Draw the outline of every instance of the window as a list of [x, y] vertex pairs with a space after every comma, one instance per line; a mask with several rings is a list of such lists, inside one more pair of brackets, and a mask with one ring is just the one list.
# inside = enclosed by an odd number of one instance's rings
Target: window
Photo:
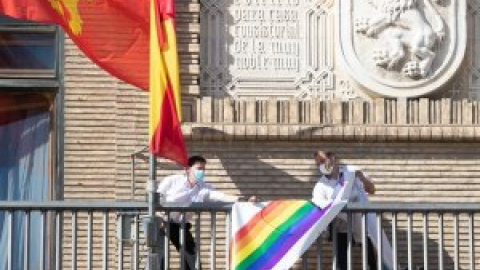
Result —
[[[63, 35], [59, 28], [53, 25], [34, 23], [14, 20], [7, 17], [0, 17], [0, 187], [0, 200], [19, 201], [41, 201], [61, 199], [63, 151], [62, 142], [62, 126], [63, 102], [61, 58], [62, 53]], [[14, 213], [14, 238], [19, 240], [13, 242], [13, 269], [24, 269], [24, 259], [25, 215], [21, 213]], [[0, 212], [0, 269], [6, 268], [7, 229], [5, 212]], [[31, 236], [28, 261], [30, 266], [37, 265], [40, 261], [40, 240]], [[38, 234], [39, 225], [41, 221], [39, 213], [32, 213], [30, 220], [30, 235]], [[50, 264], [47, 253], [46, 263]], [[45, 230], [52, 230], [51, 226]]]
[[7, 17], [0, 17], [0, 78], [6, 78], [10, 77], [17, 78], [54, 78], [56, 74], [56, 53], [58, 52], [57, 39], [57, 27], [52, 25], [44, 24], [34, 24], [29, 22], [17, 21]]

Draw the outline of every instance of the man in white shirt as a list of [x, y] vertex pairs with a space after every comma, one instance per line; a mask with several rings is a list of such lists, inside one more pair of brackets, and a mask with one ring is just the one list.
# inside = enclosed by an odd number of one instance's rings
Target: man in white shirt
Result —
[[[319, 170], [322, 175], [313, 189], [313, 196], [312, 201], [321, 207], [325, 206], [326, 203], [335, 196], [335, 189], [337, 182], [343, 178], [345, 173], [349, 171], [355, 173], [355, 178], [349, 198], [349, 202], [357, 202], [366, 200], [361, 200], [362, 197], [366, 198], [366, 193], [374, 195], [375, 187], [373, 183], [362, 171], [358, 170], [352, 166], [344, 165], [340, 165], [336, 156], [331, 152], [318, 151], [314, 153], [314, 158]], [[337, 231], [337, 270], [347, 270], [347, 249], [348, 245], [347, 228], [347, 217], [346, 213], [340, 213], [332, 222], [331, 226], [335, 227]], [[376, 252], [370, 239], [368, 239], [368, 263], [371, 270], [376, 270], [377, 266], [375, 256]], [[354, 222], [359, 219], [354, 218], [353, 231], [354, 240], [361, 243], [361, 234], [359, 222]]]
[[[172, 175], [167, 177], [158, 185], [157, 192], [160, 196], [160, 203], [180, 203], [209, 202], [234, 202], [239, 201], [241, 197], [229, 195], [216, 190], [209, 184], [204, 182], [205, 173], [206, 159], [201, 156], [191, 156], [188, 161], [188, 168], [184, 174]], [[194, 265], [196, 252], [195, 242], [190, 230], [192, 226], [190, 222], [191, 216], [190, 212], [184, 217], [181, 213], [172, 212], [164, 225], [169, 226], [170, 239], [178, 251], [180, 250], [180, 223], [184, 218], [186, 223], [185, 234], [186, 268], [187, 270], [194, 269]], [[248, 201], [257, 201], [253, 195]], [[161, 234], [164, 233], [163, 228]]]

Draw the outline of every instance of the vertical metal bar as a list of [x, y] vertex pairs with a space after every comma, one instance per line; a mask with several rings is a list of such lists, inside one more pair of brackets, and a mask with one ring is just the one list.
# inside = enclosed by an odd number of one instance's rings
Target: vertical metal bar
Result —
[[338, 253], [337, 255], [338, 240], [337, 229], [332, 222], [331, 227], [332, 225], [332, 231], [331, 229], [332, 235], [332, 242], [333, 240], [332, 249], [332, 269], [337, 269], [337, 263], [338, 257], [337, 259]]
[[74, 211], [72, 213], [72, 248], [71, 246], [72, 254], [72, 270], [76, 270], [77, 268], [77, 213], [78, 212]]
[[134, 245], [134, 270], [138, 270], [139, 268], [139, 228], [139, 224], [140, 220], [139, 219], [139, 215], [136, 214], [134, 218], [135, 239]]
[[106, 210], [103, 214], [103, 243], [102, 247], [103, 251], [103, 270], [107, 270], [108, 268], [108, 224], [109, 216], [108, 218], [109, 212], [107, 211]]
[[30, 222], [31, 212], [27, 210], [25, 213], [25, 228], [24, 255], [24, 269], [27, 270], [29, 269], [29, 259], [30, 253], [29, 255], [30, 245]]
[[92, 269], [92, 223], [93, 213], [92, 211], [88, 211], [87, 230], [87, 269], [90, 270]]
[[423, 214], [423, 247], [424, 265], [424, 270], [428, 270], [428, 228], [428, 214], [429, 213], [425, 212]]
[[210, 258], [210, 265], [212, 270], [215, 270], [216, 268], [216, 248], [215, 250], [216, 244], [216, 217], [215, 212], [212, 211], [211, 214], [211, 228], [210, 228], [212, 236], [211, 237], [211, 244], [210, 249], [211, 253]]
[[413, 270], [412, 250], [412, 214], [410, 211], [407, 215], [407, 242], [408, 252], [407, 250], [408, 256], [408, 268], [409, 270]]
[[316, 252], [316, 256], [317, 270], [322, 270], [322, 240], [322, 236], [321, 236], [317, 238], [316, 242], [317, 248]]
[[226, 233], [225, 255], [225, 269], [229, 269], [230, 255], [231, 242], [230, 241], [232, 236], [231, 229], [231, 223], [230, 212], [227, 212], [226, 215]]
[[156, 203], [155, 202], [155, 194], [156, 190], [155, 189], [156, 171], [157, 161], [156, 157], [152, 154], [150, 154], [149, 157], [149, 183], [150, 187], [149, 194], [149, 207], [148, 211], [149, 216], [153, 218], [155, 214]]
[[56, 221], [55, 230], [55, 242], [56, 240], [55, 249], [56, 256], [55, 262], [56, 266], [55, 268], [56, 270], [60, 270], [62, 267], [62, 259], [63, 261], [62, 252], [62, 235], [61, 231], [62, 225], [62, 213], [59, 211], [57, 211], [55, 217]]
[[195, 234], [195, 239], [196, 255], [196, 259], [195, 266], [196, 264], [196, 269], [200, 269], [200, 249], [201, 251], [200, 244], [200, 239], [201, 229], [200, 231], [201, 225], [201, 213], [199, 212], [197, 212], [196, 216], [196, 220], [195, 225], [196, 223]]
[[398, 258], [397, 251], [398, 253], [397, 246], [397, 212], [393, 213], [392, 222], [392, 243], [393, 261], [393, 270], [397, 270], [398, 266]]
[[46, 244], [46, 236], [45, 232], [46, 228], [46, 212], [42, 211], [40, 213], [41, 218], [40, 233], [40, 260], [39, 264], [40, 268], [38, 269], [44, 270], [45, 268], [45, 260], [46, 254], [45, 250]]
[[459, 217], [458, 213], [455, 213], [454, 216], [454, 269], [457, 270], [459, 269], [459, 234], [458, 236], [459, 230]]
[[470, 212], [469, 215], [469, 248], [470, 266], [470, 270], [475, 270], [475, 254], [474, 245], [475, 241], [474, 226], [474, 217], [472, 212]]
[[186, 256], [185, 255], [186, 250], [185, 247], [185, 242], [186, 244], [185, 237], [185, 230], [186, 232], [185, 225], [185, 219], [186, 213], [184, 213], [180, 216], [182, 216], [180, 226], [179, 236], [180, 248], [180, 269], [183, 270], [184, 270], [186, 266], [185, 263]]
[[444, 270], [443, 255], [443, 238], [444, 240], [443, 231], [443, 213], [439, 213], [438, 220], [438, 250], [439, 266], [439, 270]]
[[347, 270], [352, 270], [352, 212], [347, 212]]
[[307, 252], [305, 252], [302, 256], [302, 270], [309, 270], [307, 269], [308, 267], [308, 261]]
[[[152, 223], [155, 219], [155, 211], [157, 202], [156, 193], [156, 176], [157, 158], [153, 154], [149, 154], [149, 177], [147, 185], [148, 189], [148, 218]], [[147, 256], [149, 262], [153, 261], [154, 255], [155, 253], [158, 257], [158, 247], [148, 245]], [[147, 243], [150, 242], [154, 242], [153, 239], [147, 239]], [[151, 237], [151, 235], [147, 235], [146, 237]], [[150, 8], [153, 10], [153, 7]]]
[[382, 236], [382, 213], [376, 213], [377, 225], [377, 230], [376, 235], [377, 233], [377, 269], [383, 269], [382, 265], [383, 263], [383, 255]]
[[362, 268], [363, 270], [367, 270], [367, 249], [368, 241], [367, 236], [368, 238], [367, 227], [367, 217], [368, 213], [364, 212], [362, 212]]
[[124, 255], [123, 246], [123, 228], [124, 218], [123, 214], [120, 214], [119, 217], [119, 225], [120, 223], [119, 230], [119, 241], [118, 254], [119, 258], [118, 263], [118, 268], [119, 270], [123, 270], [123, 266], [124, 262], [123, 259]]
[[13, 266], [13, 246], [12, 248], [13, 242], [13, 211], [9, 211], [7, 212], [8, 228], [7, 248], [7, 268], [8, 270], [12, 270]]
[[169, 242], [170, 236], [170, 217], [169, 219], [170, 213], [168, 212], [166, 212], [166, 225], [165, 229], [164, 246], [164, 270], [169, 270], [170, 254]]

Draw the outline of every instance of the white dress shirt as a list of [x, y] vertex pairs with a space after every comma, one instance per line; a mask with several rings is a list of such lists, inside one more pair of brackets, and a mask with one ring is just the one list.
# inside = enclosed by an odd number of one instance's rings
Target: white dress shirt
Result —
[[[204, 182], [198, 182], [195, 186], [191, 187], [186, 174], [180, 174], [178, 175], [172, 175], [164, 178], [158, 186], [157, 191], [160, 195], [160, 203], [183, 203], [187, 204], [197, 202], [205, 202], [228, 201], [227, 197], [223, 192], [215, 191], [211, 185]], [[176, 222], [181, 222], [181, 213], [177, 212], [172, 212], [170, 215], [170, 220]], [[190, 220], [192, 213], [187, 213], [186, 220]]]
[[[313, 202], [320, 207], [325, 207], [333, 198], [335, 189], [337, 185], [340, 175], [348, 171], [350, 172], [354, 172], [357, 170], [354, 166], [346, 165], [339, 165], [339, 177], [335, 178], [329, 178], [325, 176], [321, 176], [318, 181], [313, 190], [312, 199]], [[349, 202], [358, 202], [363, 201], [362, 198], [367, 196], [366, 195], [363, 184], [359, 178], [355, 177], [351, 192], [349, 198]], [[347, 232], [347, 217], [346, 213], [340, 213], [335, 219], [332, 223], [336, 228], [338, 233], [339, 232], [343, 233]], [[358, 233], [358, 218], [355, 213], [353, 220], [354, 236], [356, 240], [360, 240]]]

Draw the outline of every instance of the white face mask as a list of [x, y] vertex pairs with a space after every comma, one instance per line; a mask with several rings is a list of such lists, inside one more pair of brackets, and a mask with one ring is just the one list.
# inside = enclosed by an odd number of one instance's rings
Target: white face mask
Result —
[[333, 170], [333, 166], [332, 165], [331, 167], [329, 162], [326, 162], [318, 166], [318, 168], [321, 174], [326, 175], [331, 175], [331, 174]]

